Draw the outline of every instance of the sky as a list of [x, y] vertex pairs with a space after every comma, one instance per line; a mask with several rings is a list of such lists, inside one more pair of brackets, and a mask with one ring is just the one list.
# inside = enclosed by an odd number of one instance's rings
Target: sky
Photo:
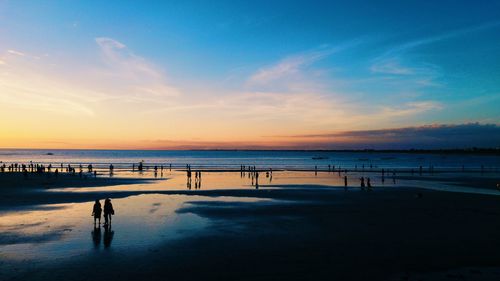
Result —
[[209, 148], [322, 149], [500, 147], [500, 1], [398, 1], [187, 1], [16, 1], [0, 0], [0, 148], [205, 149]]

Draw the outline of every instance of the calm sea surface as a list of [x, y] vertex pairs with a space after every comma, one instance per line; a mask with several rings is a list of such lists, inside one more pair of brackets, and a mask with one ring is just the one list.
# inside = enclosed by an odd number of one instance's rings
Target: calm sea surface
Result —
[[76, 164], [91, 164], [104, 166], [111, 164], [118, 168], [128, 168], [131, 164], [143, 161], [147, 165], [168, 165], [172, 163], [172, 167], [179, 168], [189, 164], [194, 168], [232, 168], [239, 169], [240, 165], [254, 165], [258, 168], [293, 169], [312, 169], [316, 166], [320, 169], [324, 169], [329, 165], [350, 169], [356, 167], [361, 168], [363, 164], [367, 167], [405, 168], [428, 167], [432, 165], [436, 169], [459, 169], [463, 166], [467, 169], [480, 169], [482, 165], [487, 169], [497, 170], [500, 166], [500, 157], [495, 155], [432, 154], [402, 153], [361, 152], [285, 151], [173, 151], [163, 150], [159, 151], [151, 150], [23, 150], [0, 149], [0, 161], [7, 163], [25, 163], [31, 161], [36, 163], [53, 164], [67, 163]]

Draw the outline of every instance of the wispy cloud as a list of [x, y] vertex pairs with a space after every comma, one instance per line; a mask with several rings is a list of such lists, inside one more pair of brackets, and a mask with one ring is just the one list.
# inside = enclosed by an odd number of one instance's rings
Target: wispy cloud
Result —
[[313, 51], [291, 56], [284, 59], [278, 62], [277, 64], [265, 67], [260, 69], [249, 78], [249, 83], [262, 84], [268, 83], [287, 76], [295, 74], [302, 68], [327, 57], [332, 54], [339, 50], [336, 48], [328, 48], [324, 50]]
[[478, 32], [489, 29], [494, 28], [500, 27], [500, 21], [494, 21], [479, 25], [460, 29], [454, 30], [444, 33], [437, 35], [419, 39], [411, 41], [405, 43], [394, 47], [385, 52], [381, 57], [388, 57], [409, 51], [412, 49], [429, 44], [453, 38], [467, 35], [473, 33]]
[[162, 78], [164, 74], [159, 69], [142, 57], [136, 55], [122, 43], [113, 39], [104, 37], [101, 37], [94, 39], [100, 48], [103, 60], [115, 71], [119, 72], [119, 74], [126, 74], [132, 78], [136, 78], [145, 75], [155, 78]]
[[262, 134], [279, 131], [325, 130], [329, 129], [344, 130], [348, 128], [364, 128], [379, 124], [398, 124], [419, 115], [436, 112], [442, 108], [440, 104], [433, 101], [410, 102], [399, 105], [377, 104], [364, 104], [340, 97], [333, 99], [331, 93], [325, 94], [310, 92], [299, 93], [291, 92], [241, 92], [218, 98], [214, 98], [209, 101], [204, 100], [185, 105], [170, 107], [163, 110], [165, 112], [176, 112], [188, 115], [193, 112], [203, 112], [204, 120], [227, 120], [219, 126], [224, 126], [228, 123], [239, 122], [247, 125], [230, 129], [236, 134], [240, 135], [253, 134], [252, 131], [256, 129], [254, 124], [258, 124], [258, 131]]
[[419, 102], [411, 102], [406, 104], [402, 106], [394, 107], [383, 107], [379, 115], [385, 118], [398, 117], [415, 115], [433, 110], [438, 110], [442, 108], [441, 104], [431, 101], [421, 101]]
[[127, 46], [116, 40], [109, 38], [97, 38], [96, 42], [100, 56], [96, 56], [94, 61], [89, 61], [83, 66], [68, 72], [65, 68], [59, 68], [52, 61], [56, 56], [50, 57], [46, 56], [40, 57], [11, 49], [7, 50], [1, 58], [2, 71], [0, 75], [0, 103], [7, 107], [50, 112], [54, 114], [95, 116], [97, 110], [107, 109], [127, 111], [132, 108], [136, 111], [149, 108], [162, 107], [172, 103], [172, 97], [179, 96], [179, 91], [166, 81], [165, 73], [146, 59], [133, 53]]
[[9, 107], [20, 108], [24, 110], [53, 112], [57, 114], [72, 115], [81, 115], [92, 116], [94, 115], [94, 111], [86, 105], [69, 97], [54, 97], [54, 91], [58, 92], [62, 89], [44, 88], [35, 92], [30, 86], [22, 86], [21, 84], [13, 83], [6, 83], [0, 82], [0, 88], [5, 94], [0, 94], [0, 104], [4, 104], [5, 107]]
[[128, 98], [133, 100], [156, 99], [164, 97], [178, 96], [180, 93], [178, 89], [166, 81], [166, 74], [151, 62], [144, 58], [135, 54], [124, 44], [111, 38], [104, 37], [100, 37], [95, 39], [100, 49], [103, 61], [104, 61], [108, 69], [101, 70], [107, 79], [111, 79], [115, 82], [114, 87], [119, 86], [123, 93], [127, 93]]
[[398, 81], [405, 86], [405, 88], [437, 87], [442, 85], [437, 81], [442, 75], [440, 69], [437, 65], [431, 63], [420, 61], [416, 62], [405, 58], [404, 53], [390, 57], [379, 57], [373, 61], [370, 67], [371, 73], [389, 76], [393, 79], [391, 82]]
[[307, 67], [334, 54], [359, 44], [364, 40], [362, 39], [355, 40], [333, 46], [329, 45], [324, 45], [312, 50], [288, 56], [274, 64], [263, 67], [259, 69], [249, 77], [248, 82], [249, 84], [260, 85], [264, 85], [283, 78], [290, 78], [302, 71]]
[[451, 31], [433, 36], [414, 40], [392, 47], [380, 55], [373, 59], [369, 69], [373, 74], [386, 75], [391, 75], [400, 79], [401, 83], [409, 87], [435, 87], [443, 85], [438, 80], [444, 76], [437, 65], [427, 62], [421, 60], [417, 61], [411, 56], [419, 47], [459, 37], [466, 36], [470, 34], [483, 31], [488, 29], [500, 27], [500, 21], [495, 21], [471, 27]]
[[0, 61], [2, 66], [0, 74], [0, 103], [5, 110], [25, 110], [37, 112], [50, 113], [75, 116], [81, 115], [88, 116], [94, 116], [94, 111], [89, 107], [89, 103], [85, 96], [90, 97], [90, 91], [72, 87], [69, 83], [60, 79], [60, 77], [50, 75], [50, 66], [44, 65], [38, 56], [19, 51], [12, 49], [5, 51]]
[[370, 68], [372, 72], [377, 73], [383, 73], [401, 75], [408, 75], [413, 74], [415, 73], [414, 69], [408, 67], [402, 66], [400, 60], [396, 58], [391, 58], [389, 59], [380, 61], [373, 64]]
[[26, 56], [26, 54], [22, 52], [14, 50], [9, 49], [8, 51], [7, 49], [7, 53], [14, 55], [21, 56]]

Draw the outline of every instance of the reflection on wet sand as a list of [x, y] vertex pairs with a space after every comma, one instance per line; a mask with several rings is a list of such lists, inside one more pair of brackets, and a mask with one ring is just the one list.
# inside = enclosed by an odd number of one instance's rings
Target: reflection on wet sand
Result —
[[112, 229], [112, 228], [111, 224], [104, 226], [104, 235], [103, 242], [104, 248], [109, 248], [111, 245], [112, 239], [113, 241], [114, 232]]
[[[203, 176], [193, 177], [188, 177], [184, 171], [173, 171], [166, 172], [164, 180], [151, 181], [147, 183], [129, 184], [102, 187], [54, 188], [50, 190], [55, 192], [64, 190], [73, 192], [106, 191], [152, 191], [175, 190], [197, 190], [203, 188], [205, 190], [212, 189], [216, 190], [221, 189], [252, 189], [258, 186], [263, 188], [270, 184], [278, 185], [299, 184], [338, 186], [343, 185], [343, 177], [338, 177], [335, 173], [319, 172], [316, 177], [313, 172], [302, 172], [282, 171], [267, 173], [264, 177], [263, 173], [237, 172], [204, 172]], [[146, 178], [154, 177], [153, 174], [144, 173], [142, 176]], [[119, 174], [120, 177], [129, 177], [129, 173]], [[356, 173], [352, 173], [350, 176], [354, 177]]]
[[[96, 250], [105, 249], [141, 251], [155, 244], [177, 238], [206, 228], [210, 222], [206, 219], [191, 213], [176, 213], [178, 209], [192, 201], [200, 200], [207, 201], [213, 201], [217, 199], [199, 196], [148, 194], [118, 199], [114, 199], [114, 207], [119, 215], [113, 219], [113, 224], [105, 225], [94, 224], [93, 217], [88, 215], [94, 202], [62, 204], [50, 205], [56, 208], [47, 208], [41, 205], [38, 210], [3, 213], [0, 219], [0, 251], [3, 259], [11, 259], [16, 260], [33, 259], [40, 260], [52, 257], [66, 257], [84, 255]], [[269, 201], [264, 199], [220, 197], [216, 200], [243, 202]], [[120, 233], [120, 238], [116, 239], [116, 230]], [[90, 233], [89, 239], [89, 226], [92, 226]]]
[[[492, 194], [492, 190], [484, 190], [481, 185], [486, 182], [497, 179], [496, 174], [475, 175], [477, 183], [466, 182], [468, 186], [473, 184], [475, 188], [454, 185], [451, 181], [444, 182], [439, 179], [443, 177], [453, 179], [461, 177], [460, 173], [443, 173], [434, 175], [422, 176], [418, 174], [404, 173], [398, 173], [391, 171], [372, 172], [360, 169], [356, 172], [348, 172], [340, 169], [335, 171], [268, 171], [259, 173], [251, 171], [215, 172], [203, 172], [203, 181], [197, 177], [190, 177], [186, 175], [186, 171], [172, 170], [165, 170], [165, 178], [134, 184], [128, 184], [98, 187], [50, 188], [51, 193], [63, 191], [68, 192], [118, 192], [131, 191], [136, 192], [201, 190], [203, 184], [203, 190], [256, 189], [263, 189], [289, 187], [319, 186], [328, 187], [340, 187], [350, 190], [358, 190], [360, 186], [360, 178], [370, 178], [370, 183], [373, 188], [405, 186], [453, 191]], [[125, 178], [140, 176], [146, 180], [154, 179], [154, 172], [143, 171], [142, 174], [124, 171], [120, 171], [118, 177]], [[192, 172], [197, 175], [197, 171]]]
[[101, 230], [100, 226], [94, 225], [94, 227], [91, 233], [93, 244], [94, 242], [94, 246], [96, 249], [100, 247], [99, 246], [101, 241]]
[[[104, 230], [103, 241], [103, 245], [105, 249], [109, 248], [111, 245], [115, 231], [112, 228], [111, 224], [109, 225], [105, 225], [102, 227]], [[101, 240], [101, 227], [98, 225], [94, 225], [94, 227], [91, 233], [92, 239], [94, 246], [95, 250], [100, 248]]]

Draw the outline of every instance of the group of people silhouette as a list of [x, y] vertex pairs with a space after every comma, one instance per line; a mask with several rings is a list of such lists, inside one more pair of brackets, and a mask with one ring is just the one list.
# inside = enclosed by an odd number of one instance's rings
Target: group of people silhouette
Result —
[[[240, 174], [241, 178], [245, 178], [247, 173], [248, 174], [248, 178], [251, 179], [251, 185], [256, 187], [254, 188], [258, 189], [259, 187], [259, 180], [260, 172], [264, 172], [263, 170], [259, 170], [254, 166], [250, 166], [240, 165]], [[273, 175], [273, 171], [272, 168], [268, 168], [270, 169], [265, 172], [266, 178], [270, 179], [269, 180], [269, 182], [272, 182]]]
[[[346, 169], [342, 170], [341, 166], [336, 167], [335, 165], [328, 165], [328, 173], [338, 171], [339, 178], [343, 172], [344, 188], [347, 192], [348, 186], [348, 175], [347, 177], [348, 170]], [[365, 177], [363, 176], [359, 178], [360, 184], [360, 188], [363, 190], [367, 190], [371, 191], [373, 187], [370, 177]], [[386, 171], [383, 167], [380, 171], [381, 171], [381, 183], [383, 184], [385, 183]], [[393, 184], [396, 184], [396, 172], [394, 169], [392, 172], [392, 180]], [[318, 168], [319, 167], [315, 166], [314, 171], [316, 176], [318, 173]], [[363, 164], [360, 171], [365, 171], [365, 165]], [[375, 167], [371, 164], [369, 165], [370, 171]], [[358, 167], [359, 166], [355, 165], [354, 172], [358, 171]], [[420, 167], [420, 171], [422, 171], [422, 167]], [[413, 168], [412, 173], [413, 175]]]
[[[36, 163], [31, 162], [30, 160], [29, 164], [17, 163], [12, 163], [7, 166], [4, 162], [0, 167], [0, 172], [21, 172], [26, 180], [28, 179], [30, 174], [39, 175], [44, 175], [49, 178], [53, 176], [56, 178], [58, 177], [60, 173], [65, 172], [70, 175], [75, 176], [77, 173], [77, 169], [70, 164], [64, 165], [62, 162], [59, 167], [56, 165], [48, 164], [48, 165]], [[97, 178], [97, 171], [94, 170], [92, 164], [88, 164], [87, 168], [87, 172]], [[84, 170], [82, 164], [80, 164], [78, 174], [80, 178], [87, 178], [88, 174], [84, 174]]]
[[[190, 189], [192, 188], [192, 174], [191, 165], [187, 164], [189, 165], [186, 165], [187, 179], [187, 188]], [[201, 188], [202, 172], [200, 171], [195, 171], [195, 184], [194, 188], [196, 189], [200, 189]]]

